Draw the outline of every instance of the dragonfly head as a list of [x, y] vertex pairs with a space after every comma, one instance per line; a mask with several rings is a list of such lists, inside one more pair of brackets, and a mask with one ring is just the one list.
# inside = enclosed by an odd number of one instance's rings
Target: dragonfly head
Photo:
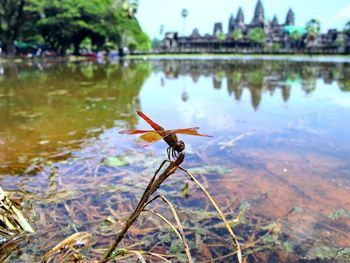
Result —
[[174, 148], [175, 151], [179, 153], [183, 151], [185, 148], [185, 144], [182, 140], [178, 140], [175, 144], [173, 148]]

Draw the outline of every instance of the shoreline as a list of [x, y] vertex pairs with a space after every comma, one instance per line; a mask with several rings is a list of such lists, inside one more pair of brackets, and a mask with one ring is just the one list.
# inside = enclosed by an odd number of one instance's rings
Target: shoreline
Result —
[[251, 60], [255, 60], [259, 59], [264, 60], [279, 60], [300, 61], [323, 62], [350, 62], [350, 54], [344, 55], [312, 55], [312, 56], [300, 54], [294, 55], [267, 54], [248, 54], [250, 55], [242, 54], [152, 54], [148, 55], [129, 55], [124, 58], [131, 59], [173, 59], [177, 60], [186, 59], [198, 59], [213, 60], [217, 59], [228, 60], [240, 59]]
[[[342, 55], [312, 55], [312, 56], [304, 54], [289, 55], [273, 54], [200, 54], [150, 54], [138, 55], [131, 54], [124, 57], [115, 59], [106, 59], [102, 61], [114, 62], [120, 60], [166, 60], [170, 59], [175, 60], [213, 60], [217, 59], [224, 60], [269, 60], [273, 60], [282, 61], [280, 60], [294, 61], [309, 62], [350, 63], [350, 54]], [[19, 63], [38, 61], [63, 62], [73, 63], [76, 62], [96, 62], [97, 60], [90, 57], [76, 56], [59, 56], [55, 57], [38, 57], [26, 58], [16, 57], [12, 58], [0, 57], [0, 65], [5, 64], [10, 62]]]

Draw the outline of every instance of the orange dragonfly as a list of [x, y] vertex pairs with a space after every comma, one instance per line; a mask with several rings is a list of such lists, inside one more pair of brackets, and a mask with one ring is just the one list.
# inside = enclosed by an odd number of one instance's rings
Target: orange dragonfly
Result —
[[149, 145], [162, 139], [167, 143], [169, 147], [168, 146], [167, 152], [170, 160], [170, 154], [174, 158], [185, 149], [185, 143], [181, 140], [179, 140], [176, 134], [181, 134], [199, 136], [211, 137], [213, 136], [198, 133], [199, 127], [188, 128], [178, 129], [166, 130], [161, 126], [153, 121], [143, 113], [141, 111], [137, 111], [137, 114], [147, 122], [154, 130], [139, 130], [135, 129], [131, 130], [123, 130], [118, 133], [123, 134], [127, 134], [131, 135], [138, 134], [143, 134], [139, 138], [146, 142], [145, 147]]

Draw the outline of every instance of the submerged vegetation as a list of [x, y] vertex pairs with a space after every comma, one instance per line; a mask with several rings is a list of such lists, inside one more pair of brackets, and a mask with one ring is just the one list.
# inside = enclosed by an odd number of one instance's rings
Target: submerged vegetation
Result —
[[[31, 203], [32, 210], [27, 210], [30, 220], [37, 230], [35, 234], [16, 236], [0, 243], [1, 259], [13, 260], [57, 262], [76, 260], [80, 262], [106, 262], [110, 259], [123, 259], [132, 258], [141, 260], [158, 258], [165, 262], [182, 261], [194, 262], [207, 260], [220, 262], [228, 260], [238, 262], [237, 249], [241, 249], [243, 258], [252, 262], [259, 262], [274, 258], [279, 261], [317, 260], [322, 263], [332, 259], [344, 263], [350, 256], [350, 252], [346, 249], [334, 247], [327, 243], [306, 241], [300, 245], [294, 239], [293, 235], [280, 220], [275, 221], [251, 211], [249, 203], [236, 200], [220, 200], [223, 212], [217, 207], [216, 203], [204, 188], [208, 183], [206, 177], [229, 175], [229, 170], [219, 170], [215, 167], [195, 167], [189, 162], [192, 172], [200, 175], [201, 183], [192, 174], [179, 166], [183, 160], [183, 156], [171, 163], [166, 168], [160, 169], [167, 161], [162, 163], [153, 177], [147, 177], [161, 160], [156, 157], [148, 156], [134, 152], [133, 166], [127, 163], [113, 167], [104, 165], [102, 160], [98, 163], [80, 161], [47, 166], [40, 177], [47, 173], [50, 174], [47, 192], [37, 195], [30, 186], [43, 179], [36, 179], [28, 185], [18, 185], [17, 195], [26, 198], [25, 208]], [[186, 197], [181, 191], [184, 179], [183, 175], [190, 177]], [[294, 216], [304, 212], [297, 208], [289, 214]], [[139, 168], [133, 170], [135, 163]], [[235, 230], [235, 234], [231, 233], [231, 228]], [[142, 167], [142, 172], [136, 172]], [[73, 184], [79, 187], [69, 187]], [[208, 198], [203, 198], [202, 192]], [[196, 190], [198, 185], [201, 191]], [[110, 246], [112, 239], [114, 243]]]
[[[111, 246], [108, 250], [98, 261], [103, 263], [113, 259], [123, 258], [136, 255], [144, 263], [146, 256], [160, 258], [168, 262], [167, 258], [177, 256], [175, 255], [168, 255], [137, 249], [136, 251], [133, 245], [127, 247], [117, 248], [129, 230], [139, 218], [142, 212], [148, 212], [158, 217], [168, 225], [175, 233], [179, 237], [189, 263], [193, 262], [189, 246], [186, 241], [184, 230], [179, 218], [178, 213], [173, 205], [165, 196], [161, 195], [153, 196], [167, 178], [173, 174], [179, 169], [185, 172], [200, 188], [218, 213], [232, 240], [234, 251], [233, 255], [237, 255], [238, 262], [242, 263], [242, 256], [240, 247], [238, 240], [225, 216], [220, 209], [214, 200], [197, 179], [189, 172], [180, 166], [186, 156], [182, 153], [173, 161], [167, 160], [163, 161], [148, 184], [141, 198], [136, 207], [129, 217], [124, 225], [120, 228], [119, 232]], [[79, 231], [67, 237], [45, 253], [37, 256], [42, 257], [45, 262], [57, 261], [59, 262], [73, 260], [84, 260], [88, 258], [81, 250], [91, 246], [93, 239], [92, 233], [88, 231]], [[7, 248], [10, 241], [16, 240], [16, 243], [21, 241], [14, 231], [21, 230], [25, 232], [34, 233], [33, 229], [25, 219], [20, 211], [14, 206], [0, 187], [1, 207], [2, 208], [1, 215], [1, 222], [6, 228], [0, 232], [2, 248], [0, 250], [3, 254], [2, 261], [10, 256], [10, 252], [4, 253], [4, 247]], [[160, 213], [155, 210], [149, 210], [148, 206], [159, 198], [169, 207], [176, 222], [176, 226]], [[116, 225], [116, 218], [111, 217], [104, 219]], [[65, 206], [69, 214], [75, 217], [72, 213], [74, 211]], [[163, 167], [169, 161], [169, 165], [160, 173]], [[54, 170], [52, 176], [57, 177], [56, 172]], [[74, 230], [78, 231], [77, 226], [74, 226]], [[238, 219], [234, 219], [233, 222], [238, 222]], [[6, 236], [12, 236], [12, 238], [6, 238]], [[51, 186], [56, 185], [51, 183]]]

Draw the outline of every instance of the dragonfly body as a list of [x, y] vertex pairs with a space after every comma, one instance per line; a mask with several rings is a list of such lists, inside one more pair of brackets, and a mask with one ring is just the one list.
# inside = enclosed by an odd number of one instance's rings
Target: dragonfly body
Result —
[[177, 134], [183, 134], [190, 135], [211, 137], [211, 136], [203, 134], [198, 133], [197, 130], [199, 129], [198, 127], [181, 129], [167, 130], [158, 124], [153, 121], [143, 113], [137, 110], [138, 115], [146, 121], [154, 130], [123, 130], [118, 133], [125, 134], [144, 134], [139, 137], [144, 141], [148, 143], [144, 146], [146, 146], [159, 140], [162, 139], [168, 144], [168, 151], [167, 149], [169, 159], [170, 159], [170, 155], [174, 157], [185, 149], [185, 143], [181, 140], [179, 140]]

